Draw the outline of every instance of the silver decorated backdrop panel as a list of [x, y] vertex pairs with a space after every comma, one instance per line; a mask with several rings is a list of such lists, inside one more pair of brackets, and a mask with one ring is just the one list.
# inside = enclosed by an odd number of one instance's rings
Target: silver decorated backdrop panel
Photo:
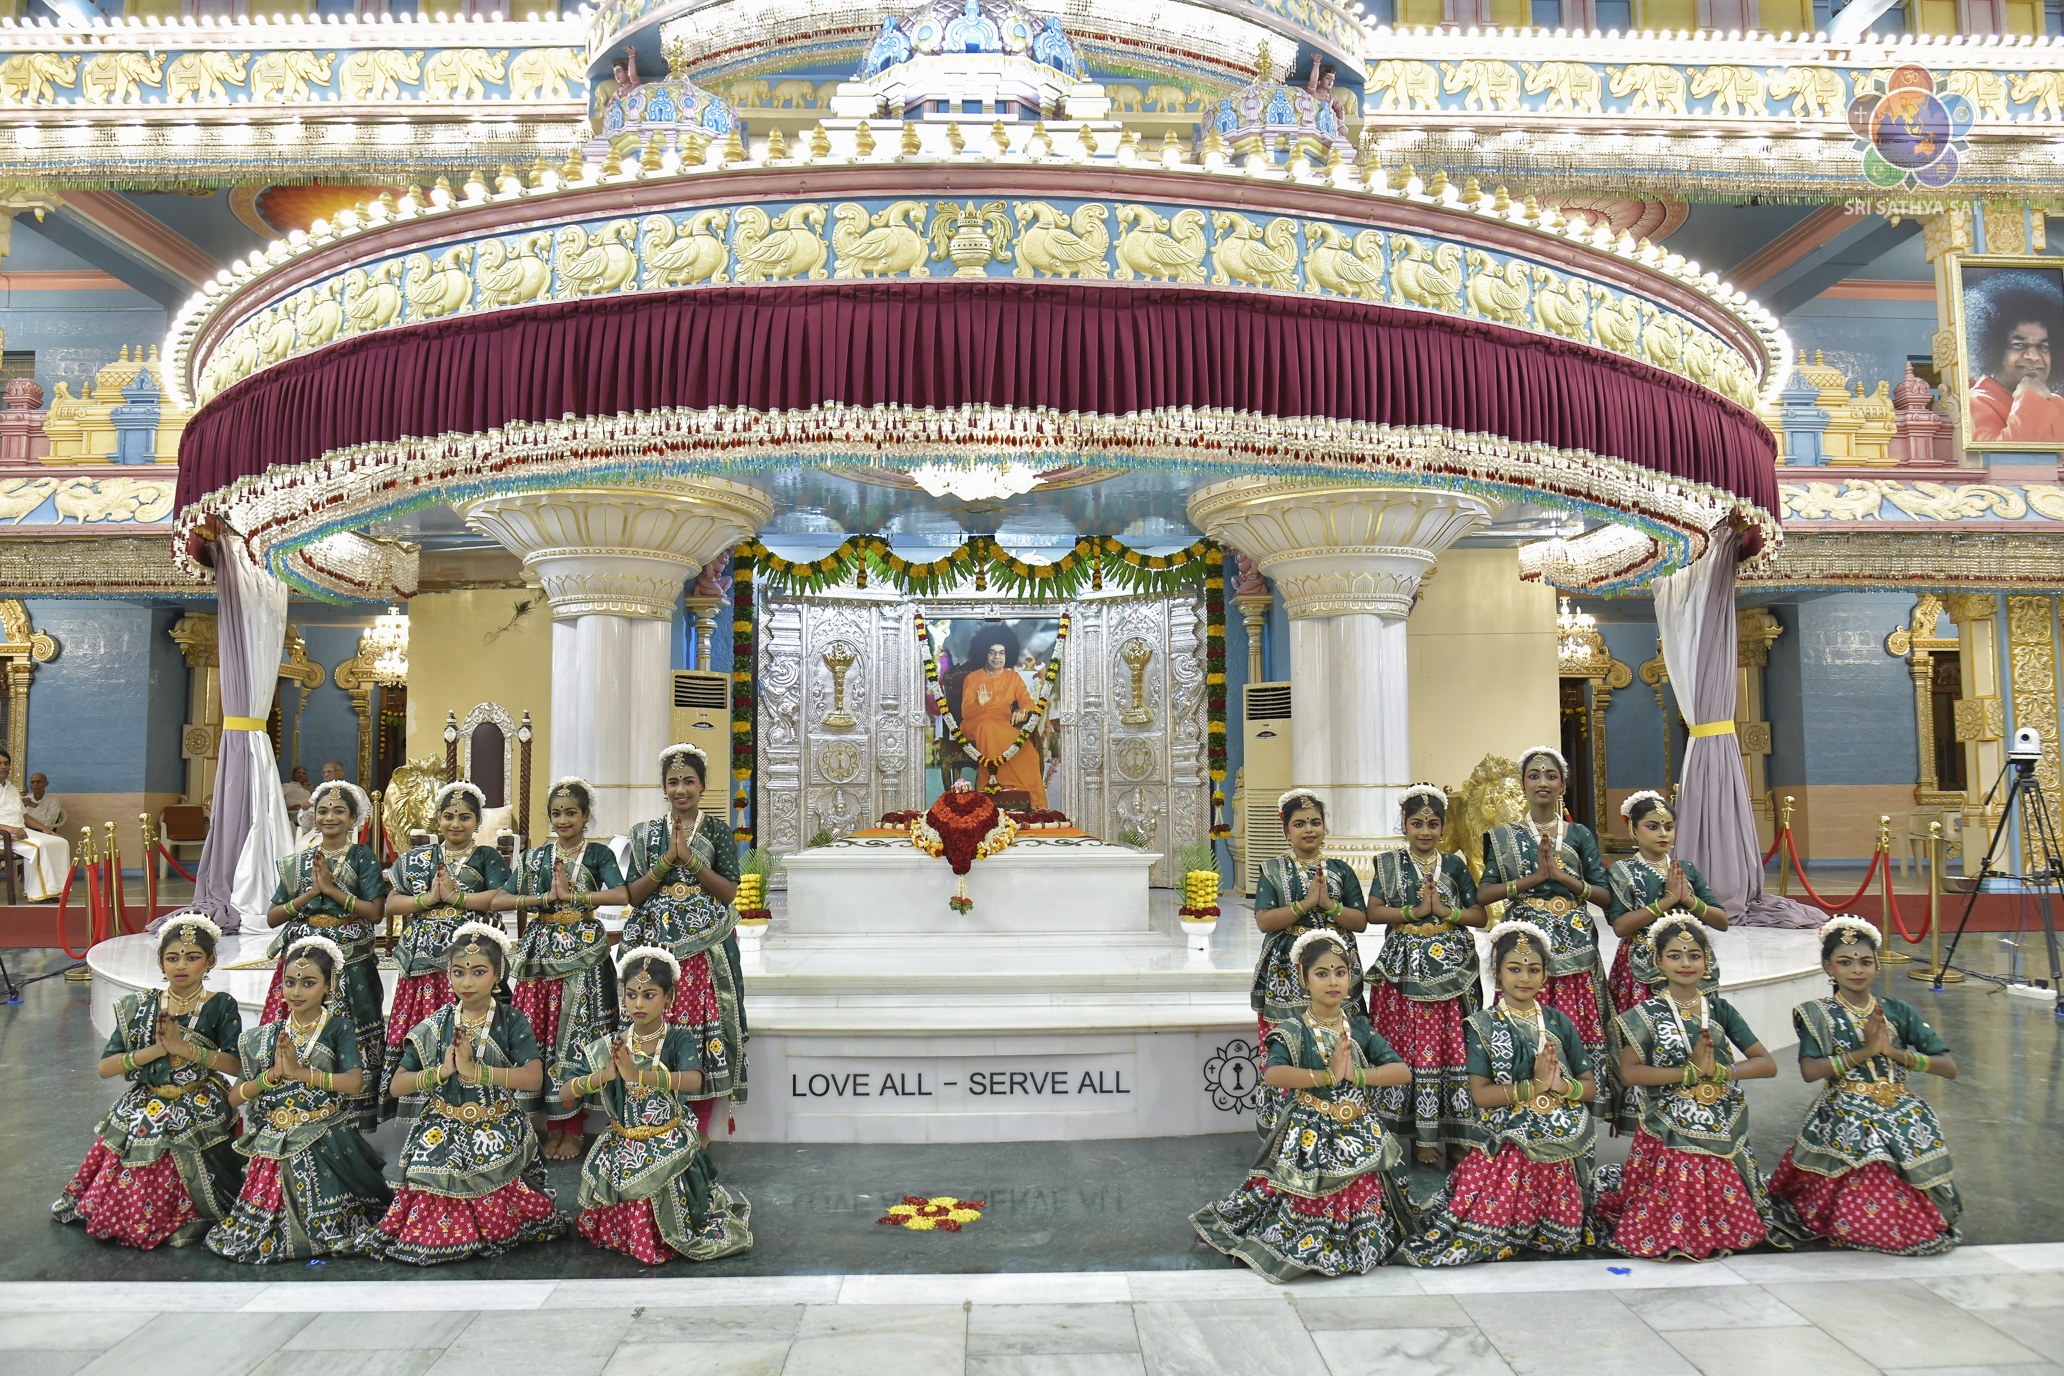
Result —
[[[926, 750], [933, 728], [925, 709], [925, 679], [912, 618], [920, 604], [928, 620], [1059, 615], [1060, 606], [973, 597], [914, 601], [856, 591], [808, 597], [771, 593], [762, 602], [758, 675], [760, 844], [783, 854], [800, 848], [819, 831], [841, 836], [874, 823], [884, 812], [924, 807]], [[1061, 766], [1049, 785], [1049, 803], [1094, 835], [1113, 841], [1130, 832], [1166, 857], [1151, 872], [1157, 887], [1174, 882], [1173, 848], [1207, 834], [1209, 817], [1203, 608], [1198, 594], [1167, 597], [1094, 596], [1065, 606], [1072, 622], [1051, 722]]]

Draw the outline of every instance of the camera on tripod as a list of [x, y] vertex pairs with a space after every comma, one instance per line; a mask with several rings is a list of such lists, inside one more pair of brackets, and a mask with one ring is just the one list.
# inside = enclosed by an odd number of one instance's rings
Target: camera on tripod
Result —
[[2007, 753], [2009, 761], [2018, 764], [2033, 764], [2039, 762], [2043, 755], [2043, 743], [2039, 730], [2032, 727], [2020, 727], [2013, 732], [2010, 748]]

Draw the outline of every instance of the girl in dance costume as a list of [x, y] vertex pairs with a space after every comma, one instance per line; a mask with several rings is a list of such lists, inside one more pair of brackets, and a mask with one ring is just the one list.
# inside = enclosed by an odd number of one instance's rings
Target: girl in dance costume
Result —
[[[284, 953], [309, 935], [322, 934], [341, 950], [343, 964], [332, 990], [336, 1012], [344, 1014], [360, 1040], [358, 1063], [370, 1068], [344, 1112], [356, 1126], [371, 1130], [380, 1116], [378, 1075], [384, 1053], [382, 998], [374, 942], [383, 922], [386, 882], [373, 849], [353, 839], [370, 811], [370, 801], [358, 786], [337, 779], [317, 784], [311, 800], [318, 844], [278, 862], [280, 881], [268, 912], [268, 925], [283, 929], [267, 955]], [[285, 1015], [280, 986], [287, 961], [281, 956], [260, 1019], [269, 1025]]]
[[1485, 913], [1476, 905], [1474, 881], [1463, 858], [1437, 850], [1445, 823], [1446, 793], [1431, 784], [1420, 784], [1406, 790], [1400, 804], [1402, 827], [1408, 846], [1376, 856], [1368, 913], [1369, 922], [1387, 927], [1376, 961], [1370, 968], [1372, 1023], [1388, 1044], [1414, 1068], [1411, 1085], [1385, 1088], [1377, 1096], [1377, 1111], [1387, 1130], [1415, 1141], [1418, 1163], [1432, 1167], [1442, 1163], [1444, 1146], [1458, 1155], [1468, 1149], [1475, 1116], [1466, 1066], [1464, 1020], [1481, 1006], [1479, 962], [1474, 938], [1466, 928], [1483, 926]]
[[241, 1180], [242, 1164], [231, 1146], [237, 1125], [225, 1074], [237, 1070], [236, 1046], [242, 1032], [238, 1004], [229, 993], [206, 991], [202, 981], [214, 964], [220, 929], [204, 915], [182, 912], [161, 928], [158, 957], [169, 987], [125, 995], [115, 1006], [115, 1026], [98, 1069], [102, 1079], [123, 1075], [131, 1085], [97, 1126], [94, 1147], [51, 1210], [57, 1222], [84, 1222], [89, 1235], [146, 1250], [168, 1241], [177, 1248], [197, 1242], [230, 1210]]
[[700, 811], [708, 764], [706, 752], [691, 744], [674, 744], [660, 756], [662, 784], [670, 805], [669, 816], [633, 826], [630, 839], [632, 876], [625, 887], [635, 908], [626, 920], [620, 943], [623, 947], [656, 946], [667, 950], [682, 966], [667, 1021], [692, 1031], [702, 1051], [702, 1087], [691, 1105], [699, 1128], [706, 1133], [716, 1099], [729, 1094], [734, 1104], [746, 1101], [742, 975], [733, 928], [737, 919], [732, 906], [740, 875], [735, 837], [724, 819]]
[[1421, 1227], [1403, 1248], [1402, 1259], [1414, 1266], [1448, 1266], [1508, 1258], [1522, 1250], [1567, 1256], [1590, 1242], [1596, 1121], [1584, 1104], [1596, 1095], [1595, 1072], [1570, 1017], [1542, 1002], [1551, 937], [1532, 922], [1510, 919], [1495, 928], [1491, 962], [1501, 998], [1493, 1008], [1472, 1013], [1464, 1024], [1470, 1091], [1476, 1110], [1469, 1152], [1421, 1216]]
[[1310, 1002], [1290, 949], [1303, 934], [1319, 929], [1339, 932], [1352, 977], [1345, 1004], [1351, 1016], [1366, 1017], [1366, 1001], [1353, 933], [1367, 928], [1365, 902], [1358, 878], [1345, 861], [1323, 856], [1326, 824], [1324, 803], [1311, 790], [1293, 789], [1277, 799], [1279, 812], [1290, 852], [1263, 862], [1254, 895], [1254, 917], [1265, 938], [1256, 966], [1251, 998], [1263, 1041], [1273, 1025], [1302, 1011]]
[[[1547, 982], [1539, 1001], [1571, 1018], [1589, 1062], [1597, 1064], [1605, 1055], [1605, 1029], [1609, 1008], [1594, 925], [1586, 904], [1607, 902], [1606, 873], [1594, 835], [1583, 825], [1565, 820], [1560, 811], [1568, 767], [1558, 750], [1540, 745], [1523, 753], [1519, 764], [1531, 814], [1519, 823], [1498, 827], [1484, 836], [1484, 864], [1476, 898], [1482, 906], [1506, 900], [1505, 918], [1530, 921], [1548, 934]], [[1606, 1107], [1593, 1097], [1593, 1112], [1603, 1112]]]
[[507, 1002], [505, 978], [513, 940], [498, 926], [469, 921], [453, 932], [448, 949], [448, 979], [456, 1001], [437, 1010], [409, 1031], [395, 1079], [401, 1091], [423, 1104], [401, 1152], [402, 1184], [384, 1217], [357, 1241], [357, 1249], [375, 1257], [423, 1265], [498, 1255], [526, 1243], [547, 1241], [566, 1231], [567, 1220], [559, 1213], [529, 1116], [544, 1082], [543, 1065], [527, 1018]]
[[681, 984], [679, 962], [665, 949], [647, 946], [625, 951], [618, 974], [629, 1029], [622, 1038], [598, 1037], [575, 1052], [573, 1092], [599, 1098], [609, 1114], [611, 1128], [594, 1142], [582, 1166], [578, 1229], [595, 1247], [624, 1252], [651, 1266], [677, 1256], [696, 1262], [746, 1252], [752, 1245], [749, 1201], [719, 1183], [703, 1139], [681, 1110], [706, 1088], [701, 1066], [704, 1049], [694, 1029], [668, 1023], [667, 1014]]
[[342, 950], [326, 936], [308, 936], [297, 941], [283, 954], [281, 992], [287, 1015], [244, 1033], [239, 1043], [240, 1077], [234, 1096], [245, 1106], [246, 1128], [235, 1147], [248, 1161], [244, 1183], [230, 1215], [207, 1233], [206, 1246], [231, 1260], [254, 1263], [303, 1261], [347, 1250], [383, 1213], [392, 1194], [382, 1178], [383, 1161], [355, 1130], [348, 1105], [371, 1077], [362, 1067], [359, 1038], [349, 1013], [337, 1010], [331, 997], [345, 961]]
[[1739, 1080], [1774, 1077], [1775, 1061], [1726, 998], [1701, 992], [1710, 963], [1711, 937], [1697, 917], [1679, 911], [1654, 924], [1652, 934], [1666, 989], [1613, 1019], [1612, 1036], [1621, 1082], [1643, 1088], [1641, 1122], [1625, 1167], [1603, 1169], [1599, 1195], [1600, 1232], [1606, 1244], [1628, 1256], [1704, 1260], [1768, 1241], [1784, 1249], [1790, 1246], [1748, 1143], [1749, 1114]]
[[[1675, 837], [1674, 813], [1660, 793], [1645, 789], [1624, 799], [1619, 812], [1630, 824], [1638, 855], [1612, 865], [1607, 877], [1611, 897], [1606, 918], [1620, 939], [1607, 983], [1614, 1013], [1623, 1013], [1660, 992], [1666, 982], [1656, 958], [1651, 928], [1671, 912], [1687, 912], [1714, 930], [1727, 930], [1729, 917], [1694, 865], [1676, 860], [1670, 853]], [[1631, 1133], [1640, 1127], [1642, 1089], [1612, 1081], [1619, 1129]], [[1700, 991], [1712, 996], [1719, 988], [1719, 961], [1711, 957]], [[1617, 1063], [1608, 1063], [1609, 1077], [1616, 1077]]]
[[393, 952], [400, 974], [387, 1020], [382, 1081], [381, 1116], [412, 1118], [424, 1108], [421, 1092], [400, 1103], [390, 1087], [411, 1029], [454, 1000], [446, 969], [446, 949], [453, 933], [469, 913], [491, 911], [494, 897], [508, 881], [508, 868], [493, 845], [475, 845], [476, 832], [485, 808], [484, 794], [472, 783], [460, 781], [445, 785], [432, 800], [441, 841], [408, 850], [396, 860], [389, 873], [392, 887], [385, 906], [388, 916], [401, 916], [405, 922]]
[[513, 966], [515, 1007], [527, 1016], [543, 1054], [546, 1073], [543, 1107], [549, 1129], [544, 1153], [549, 1160], [575, 1160], [583, 1147], [583, 1120], [588, 1096], [565, 1096], [561, 1084], [562, 1071], [575, 1049], [610, 1031], [615, 1017], [616, 992], [606, 933], [594, 910], [599, 906], [629, 902], [615, 857], [609, 846], [585, 838], [593, 807], [593, 791], [585, 781], [570, 776], [555, 782], [547, 796], [547, 815], [556, 839], [526, 853], [511, 876], [505, 893], [494, 898], [495, 909], [516, 909], [535, 906], [536, 917], [523, 932]]
[[1283, 1283], [1309, 1271], [1329, 1276], [1370, 1272], [1383, 1264], [1417, 1224], [1401, 1175], [1403, 1151], [1371, 1111], [1374, 1090], [1410, 1083], [1412, 1071], [1364, 1020], [1351, 1016], [1347, 1002], [1356, 977], [1345, 937], [1328, 929], [1298, 936], [1290, 952], [1310, 1002], [1269, 1029], [1265, 1081], [1285, 1098], [1283, 1108], [1244, 1184], [1231, 1195], [1192, 1214], [1191, 1223], [1204, 1244], [1251, 1267], [1271, 1282]]
[[1795, 1208], [1804, 1230], [1840, 1246], [1905, 1255], [1927, 1255], [1949, 1251], [1960, 1241], [1955, 1225], [1961, 1209], [1951, 1155], [1931, 1106], [1909, 1091], [1909, 1076], [1922, 1073], [1954, 1079], [1958, 1070], [1946, 1044], [1909, 1004], [1872, 995], [1881, 935], [1869, 922], [1842, 914], [1821, 927], [1823, 967], [1835, 985], [1831, 995], [1794, 1008], [1802, 1078], [1827, 1083], [1771, 1180], [1771, 1193]]

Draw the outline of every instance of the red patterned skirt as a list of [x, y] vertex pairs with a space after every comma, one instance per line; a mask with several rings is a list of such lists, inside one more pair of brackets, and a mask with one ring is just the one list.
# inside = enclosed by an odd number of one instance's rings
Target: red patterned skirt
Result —
[[594, 1247], [626, 1253], [648, 1265], [659, 1265], [679, 1255], [662, 1238], [655, 1223], [649, 1199], [636, 1199], [605, 1207], [583, 1208], [577, 1218], [577, 1229]]
[[667, 1012], [667, 1021], [671, 1024], [717, 1024], [721, 1017], [720, 1005], [711, 972], [709, 951], [703, 951], [682, 962], [680, 976]]
[[1912, 1186], [1886, 1161], [1873, 1161], [1838, 1176], [1826, 1177], [1796, 1168], [1789, 1149], [1770, 1181], [1770, 1194], [1790, 1202], [1807, 1228], [1838, 1246], [1895, 1254], [1918, 1255], [1946, 1249], [1950, 1232], [1939, 1208], [1928, 1195]]
[[1737, 1164], [1730, 1158], [1668, 1148], [1644, 1130], [1637, 1133], [1621, 1175], [1622, 1189], [1600, 1193], [1596, 1211], [1612, 1228], [1612, 1246], [1625, 1255], [1658, 1259], [1681, 1256], [1697, 1261], [1748, 1249], [1766, 1241], [1769, 1232]]
[[1568, 1254], [1587, 1243], [1584, 1194], [1573, 1162], [1535, 1162], [1521, 1147], [1506, 1142], [1493, 1154], [1472, 1150], [1454, 1170], [1440, 1195], [1422, 1212], [1420, 1231], [1405, 1245], [1404, 1260], [1418, 1266], [1455, 1265], [1506, 1258], [1521, 1250]]
[[1463, 1030], [1465, 1017], [1473, 1010], [1469, 994], [1438, 1001], [1414, 1001], [1387, 980], [1372, 980], [1372, 1023], [1388, 1044], [1414, 1070], [1411, 1084], [1383, 1087], [1377, 1094], [1377, 1111], [1385, 1126], [1400, 1137], [1426, 1147], [1467, 1144], [1476, 1113], [1470, 1094]]
[[1598, 976], [1595, 968], [1548, 979], [1537, 1000], [1540, 1004], [1557, 1009], [1570, 1018], [1581, 1041], [1596, 1060], [1605, 1048], [1605, 1030], [1598, 992]]
[[399, 978], [385, 1024], [387, 1046], [399, 1050], [414, 1027], [444, 1007], [457, 1001], [444, 971], [434, 971], [426, 975]]
[[458, 1199], [404, 1186], [396, 1189], [391, 1205], [372, 1234], [361, 1236], [360, 1248], [373, 1256], [425, 1265], [473, 1257], [497, 1255], [523, 1243], [546, 1240], [563, 1230], [564, 1222], [556, 1213], [553, 1200], [519, 1178], [480, 1198]]
[[1607, 983], [1614, 1014], [1622, 1013], [1653, 996], [1654, 989], [1635, 978], [1631, 968], [1631, 941], [1621, 941], [1611, 965]]
[[261, 1025], [273, 1022], [285, 1017], [287, 1011], [281, 993], [285, 960], [275, 962], [260, 1020]]
[[127, 1166], [98, 1138], [63, 1194], [86, 1225], [89, 1236], [144, 1250], [158, 1247], [180, 1229], [202, 1218], [188, 1195], [174, 1156], [168, 1151], [150, 1166]]
[[[559, 1021], [563, 1004], [565, 979], [550, 978], [517, 982], [512, 991], [512, 1005], [529, 1019], [537, 1043], [549, 1057], [557, 1042]], [[584, 1115], [576, 1113], [566, 1118], [550, 1120], [555, 1129], [570, 1123], [577, 1132]]]

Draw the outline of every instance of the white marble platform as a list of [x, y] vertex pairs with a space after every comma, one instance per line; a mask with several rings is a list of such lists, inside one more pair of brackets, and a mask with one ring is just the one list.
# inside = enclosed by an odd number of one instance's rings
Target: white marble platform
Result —
[[1145, 933], [1148, 929], [1148, 871], [1161, 856], [1085, 838], [1044, 838], [1027, 834], [1002, 851], [975, 864], [965, 879], [966, 893], [976, 906], [964, 915], [948, 907], [957, 879], [945, 861], [924, 854], [900, 838], [851, 838], [789, 854], [782, 863], [787, 875], [789, 932], [799, 935], [835, 935], [853, 932], [940, 935], [1044, 933]]
[[[781, 910], [745, 966], [751, 1096], [731, 1114], [742, 1140], [890, 1142], [1081, 1140], [1244, 1131], [1249, 1128], [1258, 1047], [1248, 992], [1261, 938], [1244, 903], [1232, 898], [1207, 950], [1191, 949], [1179, 928], [1171, 891], [1154, 890], [1132, 930], [1070, 933], [969, 929], [931, 935], [864, 931], [857, 919], [835, 933], [798, 932]], [[1790, 1008], [1824, 990], [1813, 932], [1745, 929], [1716, 934], [1725, 994], [1771, 1048], [1793, 1044]], [[92, 951], [94, 1025], [105, 1035], [116, 997], [157, 979], [151, 938], [125, 936]], [[232, 992], [255, 1022], [270, 975], [261, 970], [218, 972], [208, 983]], [[262, 953], [268, 936], [225, 939], [225, 964]], [[1361, 942], [1364, 959], [1373, 959], [1380, 943], [1372, 935]], [[1603, 955], [1609, 961], [1617, 945], [1608, 930]]]

